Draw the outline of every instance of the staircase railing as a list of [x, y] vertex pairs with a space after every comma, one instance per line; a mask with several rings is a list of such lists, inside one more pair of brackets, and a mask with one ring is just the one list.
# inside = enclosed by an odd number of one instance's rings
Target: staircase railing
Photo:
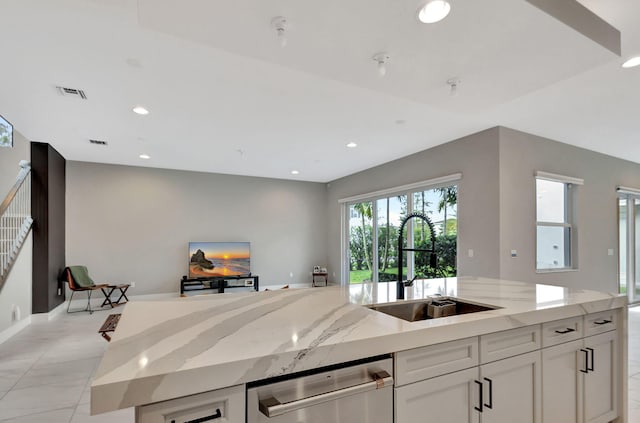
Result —
[[16, 182], [0, 205], [0, 290], [2, 289], [11, 269], [17, 258], [21, 248], [32, 226], [33, 220], [31, 214], [31, 170], [30, 163], [26, 161], [21, 161], [20, 164], [21, 169], [17, 177]]

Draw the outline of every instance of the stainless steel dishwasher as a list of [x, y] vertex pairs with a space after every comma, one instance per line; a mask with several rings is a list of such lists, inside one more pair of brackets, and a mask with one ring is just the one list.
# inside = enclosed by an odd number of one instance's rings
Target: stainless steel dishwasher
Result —
[[247, 389], [247, 423], [296, 423], [300, 422], [313, 423], [341, 422], [346, 423], [393, 423], [393, 366], [391, 357], [357, 364], [257, 386]]

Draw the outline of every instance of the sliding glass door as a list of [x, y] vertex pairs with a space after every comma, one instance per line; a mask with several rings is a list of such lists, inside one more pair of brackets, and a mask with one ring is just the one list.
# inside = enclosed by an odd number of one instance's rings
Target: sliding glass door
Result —
[[[410, 279], [415, 276], [427, 279], [441, 277], [451, 277], [456, 275], [457, 232], [457, 185], [446, 185], [439, 187], [429, 187], [398, 192], [346, 203], [345, 238], [343, 273], [348, 284], [367, 282], [389, 282], [398, 280], [398, 268], [401, 260], [402, 279]], [[429, 254], [408, 252], [399, 257], [398, 252], [399, 229], [402, 221], [410, 212], [420, 212], [429, 217], [434, 225], [435, 242], [438, 259], [436, 268], [430, 268]], [[422, 220], [412, 219], [406, 226], [402, 237], [403, 248], [429, 248], [431, 244], [431, 233], [428, 227]]]
[[619, 190], [618, 206], [619, 228], [619, 289], [621, 293], [627, 293], [630, 302], [640, 302], [640, 193], [634, 193], [623, 190]]

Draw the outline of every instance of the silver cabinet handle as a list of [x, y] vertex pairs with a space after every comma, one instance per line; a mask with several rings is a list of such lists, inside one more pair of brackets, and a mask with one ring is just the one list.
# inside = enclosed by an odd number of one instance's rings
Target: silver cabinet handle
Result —
[[362, 393], [379, 389], [393, 385], [394, 381], [392, 376], [387, 371], [381, 371], [372, 375], [374, 380], [357, 385], [304, 398], [286, 403], [282, 403], [273, 397], [266, 398], [259, 401], [259, 409], [266, 417], [275, 417], [293, 411], [356, 394]]

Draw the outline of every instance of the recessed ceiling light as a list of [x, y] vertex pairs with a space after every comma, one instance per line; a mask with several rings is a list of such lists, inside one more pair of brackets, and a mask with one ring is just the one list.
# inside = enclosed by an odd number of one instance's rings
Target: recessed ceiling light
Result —
[[347, 144], [346, 143], [346, 147], [350, 148], [354, 148], [357, 147], [357, 143], [356, 143], [352, 141]]
[[293, 175], [298, 175], [299, 173], [299, 171], [297, 170], [292, 170], [291, 173]]
[[622, 65], [623, 68], [632, 68], [640, 65], [640, 56], [637, 56], [633, 57], [624, 62]]
[[434, 23], [442, 20], [449, 14], [451, 7], [448, 1], [444, 0], [429, 0], [418, 12], [418, 18], [421, 22], [426, 23]]
[[149, 111], [145, 108], [141, 106], [137, 106], [132, 109], [134, 113], [141, 115], [148, 115], [149, 113]]
[[150, 159], [150, 156], [146, 154], [141, 154], [140, 153], [139, 158], [144, 159]]

